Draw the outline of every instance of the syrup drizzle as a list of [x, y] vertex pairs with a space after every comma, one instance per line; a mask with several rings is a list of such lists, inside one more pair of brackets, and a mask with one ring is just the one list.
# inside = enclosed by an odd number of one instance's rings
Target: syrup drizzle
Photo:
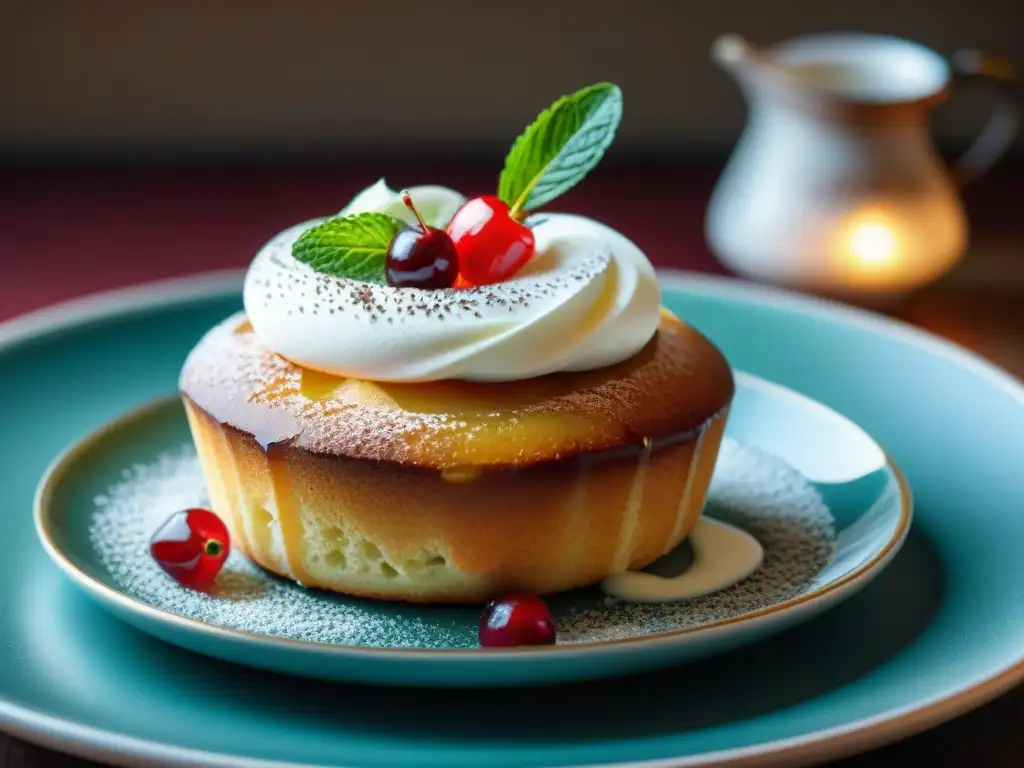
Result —
[[614, 566], [616, 570], [622, 570], [626, 568], [633, 553], [633, 545], [642, 502], [646, 476], [652, 450], [652, 441], [645, 436], [628, 498], [619, 537], [619, 547], [614, 560]]
[[242, 491], [241, 477], [233, 449], [223, 428], [218, 428], [215, 433], [215, 437], [217, 444], [215, 451], [224, 459], [215, 464], [229, 475], [222, 480], [224, 491], [224, 496], [230, 518], [234, 522], [230, 526], [233, 537], [240, 539], [245, 549], [252, 549], [252, 538], [249, 533], [245, 511], [245, 497]]
[[700, 432], [695, 443], [680, 504], [677, 513], [675, 522], [669, 538], [670, 542], [678, 541], [686, 524], [691, 505], [691, 498], [694, 479], [697, 473], [697, 469], [700, 463], [700, 457], [708, 430], [707, 428]]
[[284, 563], [293, 579], [305, 586], [312, 586], [312, 580], [304, 565], [303, 547], [304, 531], [301, 516], [301, 511], [295, 497], [291, 475], [285, 459], [279, 446], [271, 445], [267, 451], [267, 463], [277, 509]]

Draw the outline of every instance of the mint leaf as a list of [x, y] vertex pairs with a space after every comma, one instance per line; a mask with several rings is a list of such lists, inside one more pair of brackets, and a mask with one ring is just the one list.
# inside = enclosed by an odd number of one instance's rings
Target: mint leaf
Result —
[[536, 119], [517, 139], [507, 157], [499, 181], [498, 196], [510, 206], [513, 216], [524, 210], [532, 210], [548, 203], [574, 186], [597, 165], [613, 139], [622, 115], [622, 94], [618, 87], [610, 83], [598, 83], [563, 97], [541, 113]]
[[385, 270], [386, 254], [393, 237], [407, 225], [397, 218], [381, 213], [365, 212], [348, 216], [331, 218], [304, 232], [292, 246], [292, 253], [295, 259], [324, 274], [365, 282], [386, 283]]

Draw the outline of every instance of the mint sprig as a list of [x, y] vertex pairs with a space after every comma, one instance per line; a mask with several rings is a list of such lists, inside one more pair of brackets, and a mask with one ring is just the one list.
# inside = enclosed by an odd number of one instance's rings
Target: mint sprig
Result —
[[550, 202], [570, 189], [595, 167], [614, 138], [622, 113], [622, 94], [618, 87], [610, 83], [598, 83], [561, 98], [539, 115], [536, 119], [517, 139], [507, 157], [499, 181], [498, 196], [508, 205], [513, 216], [538, 208]]
[[[534, 219], [528, 215], [563, 194], [580, 182], [600, 161], [613, 140], [622, 116], [623, 101], [620, 89], [612, 83], [598, 83], [561, 98], [539, 114], [532, 124], [517, 138], [507, 156], [499, 180], [498, 196], [508, 205], [513, 218], [535, 227], [546, 219]], [[304, 232], [292, 246], [293, 257], [320, 273], [370, 283], [386, 284], [386, 260], [389, 247], [396, 234], [407, 226], [407, 222], [388, 213], [368, 211], [330, 218]], [[382, 180], [361, 193], [343, 211], [358, 207], [392, 211], [397, 202]], [[423, 188], [433, 193], [447, 220], [454, 211], [450, 198], [454, 193], [441, 188]]]
[[406, 226], [405, 222], [386, 214], [365, 212], [348, 216], [331, 218], [304, 232], [293, 244], [292, 253], [295, 259], [324, 274], [370, 283], [386, 283], [385, 265], [387, 251], [394, 236]]

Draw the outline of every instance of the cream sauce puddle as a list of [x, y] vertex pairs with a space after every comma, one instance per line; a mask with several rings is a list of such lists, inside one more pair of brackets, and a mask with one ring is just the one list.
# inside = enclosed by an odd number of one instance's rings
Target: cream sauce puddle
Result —
[[667, 577], [644, 571], [626, 571], [613, 574], [603, 580], [600, 587], [609, 596], [629, 602], [652, 603], [672, 602], [696, 598], [723, 590], [745, 579], [759, 568], [764, 558], [763, 548], [753, 536], [733, 526], [713, 519], [702, 517], [697, 523], [688, 539], [693, 550], [693, 562], [679, 576]]

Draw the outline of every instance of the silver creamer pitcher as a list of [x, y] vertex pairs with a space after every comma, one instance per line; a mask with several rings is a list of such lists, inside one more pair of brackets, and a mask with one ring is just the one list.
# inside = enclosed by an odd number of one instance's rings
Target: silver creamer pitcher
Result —
[[958, 188], [984, 172], [1011, 144], [1016, 127], [1016, 113], [1007, 88], [986, 128], [968, 152], [951, 169], [943, 163], [932, 144], [928, 122], [932, 109], [946, 99], [959, 78], [992, 79], [1006, 85], [1013, 77], [1008, 64], [975, 52], [959, 53], [951, 62], [926, 47], [901, 38], [861, 34], [824, 34], [795, 38], [761, 52], [736, 35], [718, 39], [712, 57], [734, 77], [749, 102], [749, 121], [714, 191], [706, 216], [706, 240], [721, 261], [737, 272], [761, 280], [834, 294], [897, 294], [932, 281], [956, 263], [966, 247], [967, 228]]

